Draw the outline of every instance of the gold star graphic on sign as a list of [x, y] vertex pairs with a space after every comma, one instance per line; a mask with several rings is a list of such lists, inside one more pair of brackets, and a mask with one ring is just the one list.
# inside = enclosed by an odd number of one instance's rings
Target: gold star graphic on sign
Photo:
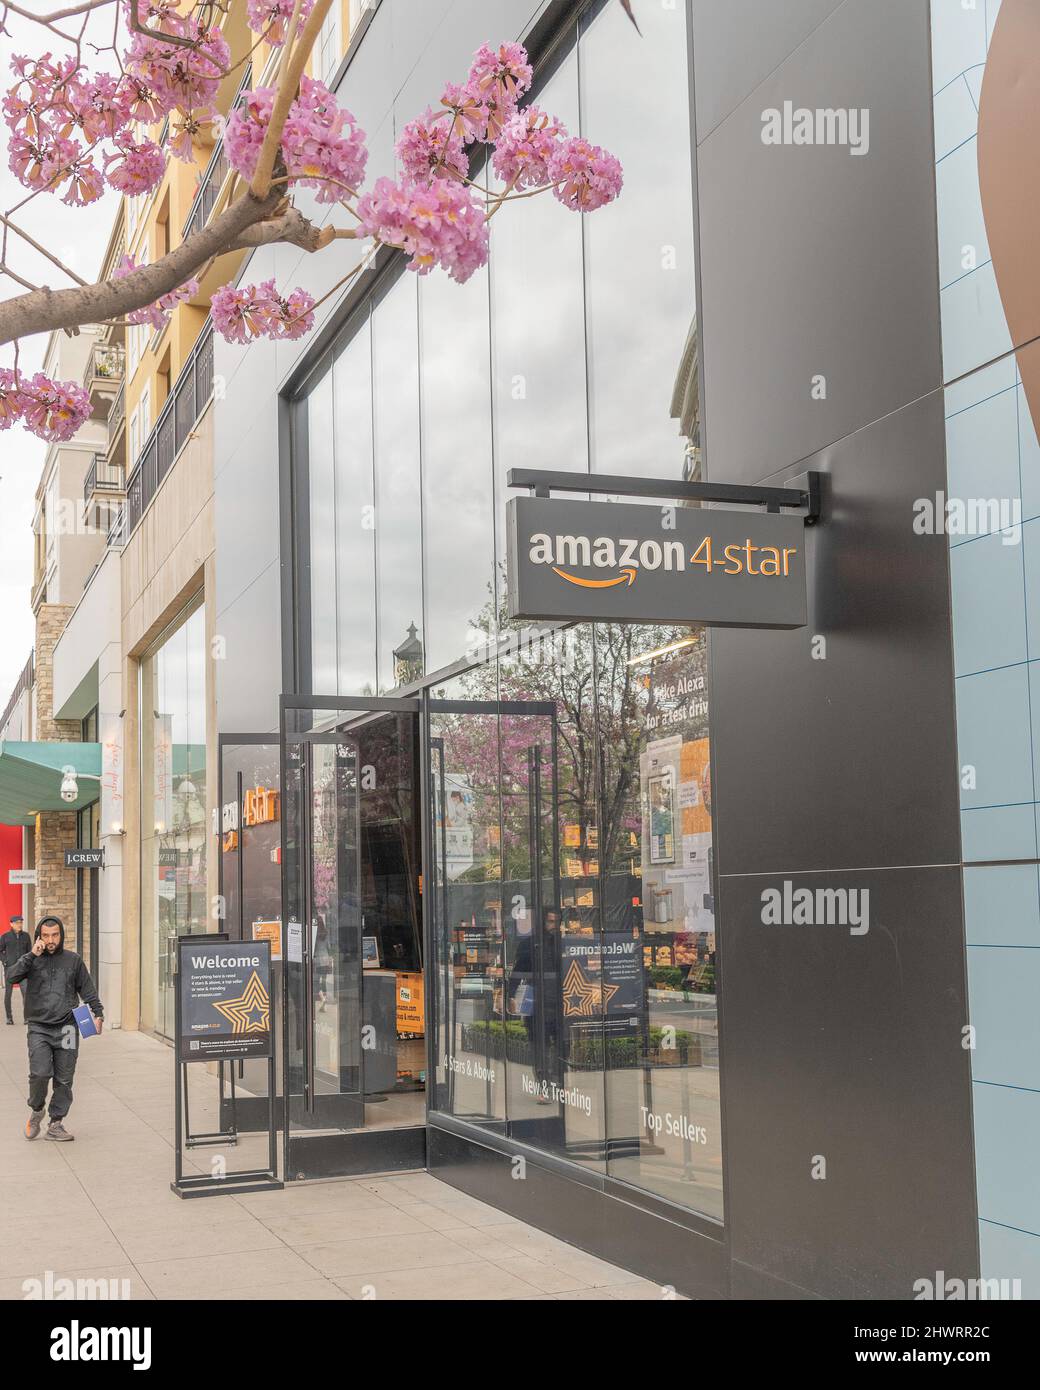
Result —
[[260, 979], [258, 973], [254, 970], [247, 983], [242, 995], [237, 998], [214, 1004], [213, 1007], [232, 1023], [232, 1034], [264, 1032], [268, 1029], [270, 1006], [269, 996]]
[[593, 1017], [600, 1006], [607, 1004], [620, 987], [612, 985], [600, 985], [589, 980], [585, 975], [578, 961], [574, 960], [567, 971], [563, 986], [564, 1017]]

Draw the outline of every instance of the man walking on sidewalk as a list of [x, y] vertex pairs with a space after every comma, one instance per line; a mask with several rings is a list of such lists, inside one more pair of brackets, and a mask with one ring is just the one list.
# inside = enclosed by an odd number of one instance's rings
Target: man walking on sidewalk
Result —
[[6, 1020], [9, 1025], [13, 1025], [14, 1021], [12, 1011], [12, 991], [15, 985], [10, 978], [10, 971], [21, 956], [31, 949], [31, 943], [28, 933], [24, 931], [24, 923], [21, 915], [13, 915], [10, 919], [10, 930], [0, 937], [0, 961], [4, 966], [5, 986], [5, 1004]]
[[31, 950], [23, 954], [8, 973], [10, 983], [26, 982], [23, 995], [28, 1035], [30, 1116], [24, 1131], [30, 1141], [39, 1135], [49, 1082], [53, 1080], [49, 1109], [50, 1121], [44, 1137], [61, 1142], [74, 1139], [62, 1123], [72, 1104], [72, 1083], [78, 1056], [79, 1030], [72, 1012], [81, 999], [92, 1011], [99, 1035], [102, 1031], [103, 1007], [94, 984], [80, 956], [64, 947], [64, 926], [59, 918], [47, 915], [37, 925]]

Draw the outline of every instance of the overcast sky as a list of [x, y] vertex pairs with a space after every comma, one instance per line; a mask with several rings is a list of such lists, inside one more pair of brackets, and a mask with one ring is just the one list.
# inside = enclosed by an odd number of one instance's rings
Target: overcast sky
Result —
[[[28, 659], [35, 635], [30, 600], [33, 572], [32, 523], [33, 501], [47, 447], [17, 426], [0, 434], [0, 714], [4, 709], [14, 683]], [[57, 196], [42, 193], [13, 215], [15, 222], [88, 281], [96, 278], [110, 228], [118, 208], [118, 195], [110, 193], [89, 208], [66, 208]], [[10, 35], [0, 34], [0, 88], [5, 90], [11, 83], [10, 64], [13, 54], [38, 56], [49, 48], [56, 54], [63, 52], [59, 38], [13, 16], [8, 22]], [[71, 283], [48, 261], [12, 235], [8, 242], [8, 263], [19, 274], [34, 283], [59, 288]], [[0, 207], [7, 214], [27, 193], [8, 171], [8, 129], [0, 125]], [[46, 335], [21, 341], [20, 370], [38, 370], [46, 345]], [[5, 276], [0, 281], [0, 293], [5, 299], [23, 290]], [[29, 0], [34, 10], [43, 13], [55, 7], [51, 0]], [[0, 366], [13, 365], [11, 346], [0, 347]], [[99, 44], [111, 36], [111, 11], [106, 9], [105, 36], [96, 35]], [[101, 55], [96, 64], [103, 70], [115, 68], [110, 55]], [[94, 58], [88, 49], [85, 55], [88, 61]]]

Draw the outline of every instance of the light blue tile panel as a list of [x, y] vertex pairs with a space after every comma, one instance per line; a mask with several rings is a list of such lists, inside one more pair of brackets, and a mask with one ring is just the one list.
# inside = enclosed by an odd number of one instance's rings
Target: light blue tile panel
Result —
[[1040, 1183], [1037, 1178], [1040, 1149], [1040, 1093], [976, 1083], [973, 1090], [979, 1218], [1040, 1236]]
[[1020, 1280], [1019, 1296], [1023, 1300], [1040, 1300], [1040, 1236], [982, 1221], [979, 1226], [981, 1274], [984, 1279], [1008, 1280], [1009, 1293], [1015, 1297], [1013, 1281]]
[[951, 380], [1010, 350], [1012, 344], [991, 264], [985, 264], [943, 289], [940, 296], [942, 327], [944, 380]]
[[1040, 444], [1023, 387], [1019, 381], [1016, 390], [1023, 520], [1040, 516]]
[[1035, 857], [1038, 831], [1036, 808], [1030, 803], [1025, 805], [967, 810], [961, 812], [962, 850], [965, 861], [987, 861]]
[[[1020, 434], [1017, 391], [1013, 360], [1007, 360], [973, 374], [956, 391], [948, 391], [946, 430], [949, 499], [963, 503], [967, 514], [963, 522], [952, 512], [949, 527], [951, 545], [957, 545], [974, 536], [998, 530], [1022, 518], [1020, 475]], [[975, 396], [968, 404], [964, 398]]]
[[972, 1055], [972, 1074], [976, 1082], [1027, 1089], [1036, 1093], [1040, 1103], [1040, 995], [1040, 950], [1021, 947], [971, 946], [967, 953], [970, 1019], [975, 1031], [975, 1048]]
[[933, 88], [938, 93], [963, 73], [984, 62], [988, 46], [985, 1], [967, 9], [961, 0], [932, 0], [931, 9]]
[[[961, 678], [956, 681], [959, 758], [961, 768], [970, 767], [975, 769], [975, 789], [961, 787], [962, 808], [1009, 806], [1034, 802], [1028, 673], [1024, 664]], [[1021, 856], [1006, 854], [1000, 858], [1016, 858]], [[1035, 856], [1035, 844], [1030, 853]]]
[[932, 0], [931, 9], [935, 139], [937, 164], [937, 225], [939, 245], [944, 376], [948, 381], [1010, 349], [1010, 339], [989, 257], [978, 185], [976, 143], [978, 102], [988, 45], [999, 6], [998, 0], [980, 0], [973, 5], [960, 0]]
[[936, 190], [939, 209], [938, 236], [940, 286], [944, 289], [970, 272], [977, 271], [989, 261], [990, 255], [979, 191], [977, 167], [977, 141], [972, 131], [972, 137], [959, 145], [936, 164]]
[[1034, 519], [1021, 526], [1024, 583], [1028, 654], [1031, 662], [1040, 657], [1040, 519]]
[[1040, 948], [1040, 870], [1035, 863], [994, 867], [966, 868], [963, 875], [966, 940], [969, 946], [1019, 946]]
[[1025, 596], [1023, 577], [1023, 549], [1020, 526], [1017, 543], [1009, 544], [1015, 533], [986, 535], [950, 550], [955, 666], [957, 677], [1027, 661]]

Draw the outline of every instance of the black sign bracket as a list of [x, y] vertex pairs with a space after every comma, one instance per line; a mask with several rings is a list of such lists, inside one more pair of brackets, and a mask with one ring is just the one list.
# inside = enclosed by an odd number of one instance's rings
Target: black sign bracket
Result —
[[773, 487], [704, 482], [692, 482], [621, 475], [595, 475], [575, 472], [514, 468], [507, 471], [507, 487], [528, 489], [534, 497], [548, 498], [552, 491], [656, 499], [668, 498], [688, 502], [712, 502], [766, 507], [767, 511], [777, 513], [783, 508], [804, 509], [805, 526], [815, 525], [821, 516], [821, 472], [810, 471], [801, 475], [806, 481], [806, 487]]

